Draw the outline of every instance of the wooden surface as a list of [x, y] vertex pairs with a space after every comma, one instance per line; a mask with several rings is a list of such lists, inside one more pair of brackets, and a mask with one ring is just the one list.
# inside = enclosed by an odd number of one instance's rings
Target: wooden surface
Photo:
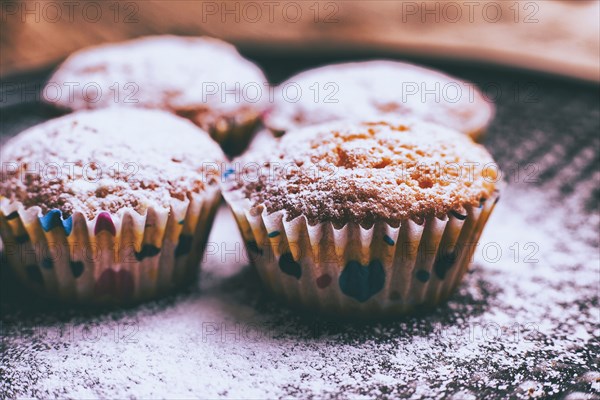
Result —
[[245, 49], [284, 52], [346, 52], [356, 50], [467, 59], [511, 65], [566, 75], [600, 82], [600, 9], [598, 1], [521, 0], [481, 1], [283, 1], [265, 2], [180, 0], [170, 1], [95, 1], [84, 0], [70, 7], [61, 2], [19, 1], [2, 1], [0, 73], [4, 76], [19, 72], [46, 67], [61, 60], [74, 50], [97, 43], [120, 40], [148, 34], [169, 33], [192, 35], [206, 34], [226, 39]]

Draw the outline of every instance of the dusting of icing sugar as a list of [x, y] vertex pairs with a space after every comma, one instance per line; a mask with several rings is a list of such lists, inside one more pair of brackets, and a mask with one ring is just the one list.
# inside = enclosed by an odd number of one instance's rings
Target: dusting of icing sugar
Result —
[[311, 223], [330, 221], [341, 225], [351, 221], [368, 226], [377, 221], [385, 221], [396, 226], [401, 220], [410, 219], [420, 220], [434, 216], [442, 218], [452, 210], [464, 213], [467, 206], [479, 206], [481, 200], [490, 198], [496, 188], [498, 169], [488, 152], [465, 135], [437, 125], [407, 119], [388, 122], [363, 122], [339, 121], [290, 132], [272, 146], [264, 146], [264, 150], [256, 148], [234, 162], [233, 167], [239, 172], [227, 190], [250, 200], [253, 206], [265, 205], [269, 212], [286, 210], [290, 219], [304, 214]]
[[186, 120], [158, 110], [125, 109], [112, 108], [94, 111], [82, 111], [49, 121], [26, 130], [3, 146], [1, 156], [4, 165], [0, 193], [9, 199], [22, 202], [26, 207], [40, 206], [44, 213], [56, 207], [68, 215], [79, 210], [91, 219], [99, 211], [115, 212], [128, 206], [143, 214], [148, 207], [168, 208], [174, 199], [183, 200], [193, 193], [201, 193], [209, 186], [216, 185], [215, 178], [225, 158], [219, 146], [204, 132]]
[[[331, 65], [306, 71], [292, 77], [277, 87], [277, 93], [275, 105], [265, 118], [266, 125], [276, 131], [285, 131], [305, 126], [342, 119], [352, 116], [363, 119], [368, 119], [374, 116], [391, 116], [414, 117], [438, 123], [463, 132], [476, 135], [488, 125], [494, 113], [492, 105], [485, 100], [475, 85], [433, 70], [401, 62], [379, 60]], [[291, 94], [294, 89], [302, 94], [295, 97]]]
[[[232, 45], [219, 40], [206, 37], [182, 37], [165, 35], [147, 37], [114, 44], [107, 44], [84, 49], [71, 55], [51, 77], [43, 93], [48, 101], [62, 107], [74, 110], [115, 106], [127, 106], [165, 109], [190, 117], [205, 129], [222, 116], [235, 119], [254, 119], [265, 109], [268, 95], [256, 98], [254, 90], [251, 96], [248, 91], [258, 88], [265, 91], [266, 78], [258, 67], [242, 57]], [[61, 87], [68, 82], [76, 82], [80, 84], [74, 91], [74, 97], [64, 95], [56, 96], [55, 85]], [[81, 90], [85, 85], [90, 85], [89, 89]], [[100, 93], [95, 89], [99, 87]]]
[[[108, 312], [66, 310], [44, 301], [36, 303], [2, 274], [0, 342], [0, 398], [448, 398], [457, 400], [487, 398], [546, 399], [597, 399], [600, 395], [599, 246], [597, 140], [582, 140], [597, 131], [599, 111], [596, 89], [538, 77], [541, 93], [538, 103], [500, 101], [501, 118], [491, 133], [490, 147], [507, 172], [512, 161], [540, 162], [541, 172], [554, 165], [558, 172], [535, 184], [511, 179], [482, 235], [473, 266], [450, 301], [431, 314], [385, 322], [356, 324], [315, 316], [303, 316], [266, 294], [243, 252], [244, 243], [228, 208], [222, 207], [213, 226], [199, 285], [175, 297]], [[519, 81], [519, 75], [490, 74], [506, 88]], [[56, 335], [56, 327], [68, 329], [63, 336]], [[572, 192], [563, 192], [566, 183], [571, 183]], [[494, 242], [503, 251], [496, 257]], [[484, 256], [483, 246], [489, 243], [489, 253]], [[90, 329], [86, 339], [80, 332]], [[577, 145], [581, 151], [573, 157]], [[529, 242], [538, 246], [525, 248]]]
[[[199, 291], [123, 311], [89, 317], [69, 313], [58, 323], [46, 313], [33, 318], [4, 321], [4, 376], [0, 391], [10, 397], [87, 397], [260, 398], [331, 397], [374, 398], [464, 398], [499, 397], [506, 392], [519, 399], [558, 397], [574, 391], [598, 396], [599, 367], [593, 343], [600, 334], [593, 296], [597, 288], [597, 249], [584, 242], [592, 236], [597, 217], [577, 233], [574, 241], [564, 242], [561, 233], [569, 216], [558, 207], [549, 219], [546, 210], [554, 205], [540, 191], [508, 187], [480, 242], [499, 244], [504, 254], [494, 261], [477, 250], [474, 267], [449, 303], [432, 314], [366, 325], [301, 315], [267, 296], [244, 257], [231, 250], [243, 244], [228, 208], [220, 209], [210, 240]], [[528, 262], [522, 254], [516, 261], [509, 248], [514, 242], [538, 244], [537, 262]], [[539, 222], [523, 230], [526, 218]], [[55, 327], [70, 328], [59, 338]], [[80, 332], [90, 329], [86, 340]], [[42, 329], [31, 333], [31, 326]]]

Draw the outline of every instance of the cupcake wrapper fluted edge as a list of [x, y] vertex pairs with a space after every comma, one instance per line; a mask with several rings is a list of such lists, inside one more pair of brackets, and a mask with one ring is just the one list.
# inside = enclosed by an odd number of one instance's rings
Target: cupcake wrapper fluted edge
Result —
[[66, 302], [86, 304], [120, 304], [135, 303], [157, 297], [185, 284], [195, 277], [215, 213], [220, 201], [220, 191], [214, 187], [201, 194], [193, 194], [190, 199], [172, 202], [170, 209], [149, 207], [143, 216], [131, 208], [124, 208], [115, 213], [99, 212], [91, 221], [79, 211], [63, 220], [60, 210], [53, 210], [42, 216], [40, 207], [25, 208], [22, 203], [4, 198], [0, 198], [0, 232], [4, 245], [4, 256], [19, 279], [39, 294]]
[[248, 252], [262, 280], [269, 289], [292, 304], [339, 315], [368, 316], [405, 314], [423, 306], [436, 306], [449, 297], [467, 271], [483, 228], [499, 197], [498, 191], [481, 203], [479, 207], [467, 207], [465, 216], [451, 211], [445, 219], [431, 218], [419, 223], [412, 220], [401, 221], [397, 228], [381, 221], [367, 229], [355, 223], [349, 223], [338, 229], [331, 223], [309, 224], [304, 215], [288, 221], [285, 210], [268, 214], [264, 206], [252, 207], [248, 200], [236, 198], [225, 191], [224, 196], [230, 207], [238, 224]]

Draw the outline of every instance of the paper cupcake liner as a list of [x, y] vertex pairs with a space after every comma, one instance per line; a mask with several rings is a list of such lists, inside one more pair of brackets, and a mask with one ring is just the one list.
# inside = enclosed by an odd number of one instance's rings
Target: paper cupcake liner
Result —
[[423, 306], [432, 307], [447, 299], [466, 273], [484, 226], [498, 199], [498, 193], [481, 202], [480, 207], [467, 207], [465, 216], [452, 211], [445, 219], [432, 218], [419, 223], [412, 220], [404, 220], [396, 227], [380, 222], [367, 229], [355, 223], [349, 223], [339, 229], [329, 222], [311, 226], [303, 215], [289, 221], [285, 211], [268, 214], [264, 206], [252, 207], [247, 199], [235, 199], [233, 193], [225, 193], [224, 197], [232, 210], [251, 258], [262, 280], [270, 290], [293, 304], [337, 314], [358, 316], [393, 315], [403, 314]]
[[227, 154], [232, 155], [237, 155], [243, 152], [247, 147], [250, 142], [254, 132], [259, 124], [259, 119], [257, 118], [242, 125], [234, 125], [227, 132], [224, 138], [219, 142]]
[[253, 133], [260, 122], [260, 114], [256, 112], [241, 113], [229, 116], [218, 116], [211, 120], [207, 119], [206, 112], [204, 109], [199, 111], [195, 110], [181, 110], [177, 112], [178, 115], [189, 119], [201, 128], [208, 132], [213, 139], [230, 155], [236, 155], [241, 153], [247, 146], [251, 138]]
[[79, 211], [63, 220], [60, 210], [55, 209], [42, 216], [40, 207], [25, 208], [21, 202], [12, 202], [5, 198], [0, 199], [0, 232], [4, 245], [4, 256], [18, 278], [37, 293], [66, 302], [98, 304], [115, 304], [134, 303], [159, 296], [185, 284], [195, 277], [215, 213], [220, 201], [220, 191], [212, 188], [201, 195], [194, 194], [191, 199], [173, 202], [170, 209], [149, 208], [144, 216], [129, 208], [121, 209], [116, 213], [100, 212], [90, 221]]

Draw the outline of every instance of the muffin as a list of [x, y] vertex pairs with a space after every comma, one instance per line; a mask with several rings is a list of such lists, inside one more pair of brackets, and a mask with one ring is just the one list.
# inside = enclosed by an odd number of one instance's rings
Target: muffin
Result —
[[0, 183], [0, 232], [9, 264], [24, 283], [40, 294], [67, 302], [97, 304], [125, 304], [153, 298], [191, 281], [196, 272], [220, 197], [218, 180], [225, 157], [219, 146], [203, 131], [185, 119], [163, 111], [119, 108], [77, 112], [34, 126], [8, 141], [0, 151], [3, 164]]
[[396, 315], [436, 305], [448, 297], [466, 272], [480, 234], [498, 198], [499, 172], [488, 152], [464, 134], [435, 124], [412, 120], [358, 122], [340, 121], [304, 128], [287, 134], [273, 147], [264, 152], [254, 150], [235, 160], [224, 174], [223, 193], [237, 221], [249, 255], [267, 287], [291, 303], [330, 313], [358, 316]]
[[476, 140], [483, 133], [493, 117], [494, 109], [474, 85], [434, 70], [400, 62], [379, 60], [331, 65], [306, 71], [292, 77], [277, 87], [272, 108], [265, 116], [265, 123], [273, 132], [280, 135], [287, 131], [306, 126], [352, 117], [365, 120], [372, 118], [408, 117], [421, 119], [443, 125], [467, 134]]
[[261, 70], [254, 64], [242, 57], [233, 46], [216, 39], [204, 37], [153, 36], [112, 44], [107, 44], [84, 49], [73, 54], [55, 71], [43, 91], [43, 96], [46, 101], [64, 109], [75, 110], [103, 108], [114, 105], [164, 109], [189, 119], [207, 132], [228, 151], [234, 153], [243, 149], [268, 102], [266, 79]]

